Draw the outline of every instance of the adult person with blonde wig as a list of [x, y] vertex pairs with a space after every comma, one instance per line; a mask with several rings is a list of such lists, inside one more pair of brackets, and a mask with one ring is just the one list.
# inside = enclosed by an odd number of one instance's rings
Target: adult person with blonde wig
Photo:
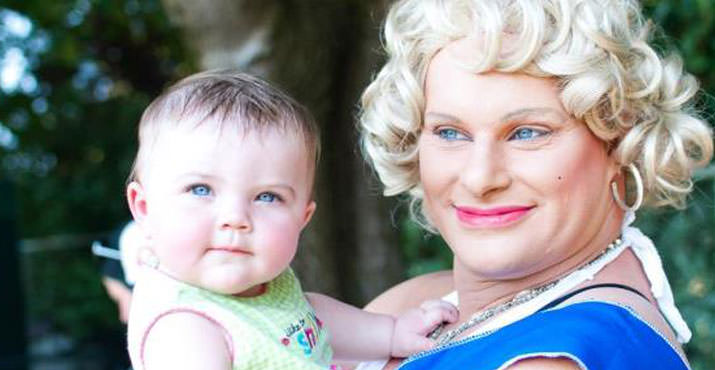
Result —
[[[388, 60], [363, 95], [361, 116], [362, 144], [388, 195], [409, 194], [414, 216], [428, 229], [440, 234], [454, 253], [453, 270], [416, 277], [387, 291], [368, 305], [367, 310], [397, 314], [425, 299], [443, 297], [458, 304], [461, 320], [434, 333], [436, 348], [403, 361], [400, 369], [676, 369], [689, 367], [681, 347], [692, 335], [677, 309], [657, 251], [650, 239], [631, 225], [640, 206], [683, 206], [692, 187], [691, 172], [709, 161], [713, 151], [711, 130], [689, 105], [698, 90], [697, 81], [682, 69], [682, 62], [676, 54], [658, 54], [649, 43], [653, 26], [645, 20], [636, 0], [402, 0], [392, 5], [383, 30]], [[382, 368], [382, 364], [363, 364], [361, 368]]]

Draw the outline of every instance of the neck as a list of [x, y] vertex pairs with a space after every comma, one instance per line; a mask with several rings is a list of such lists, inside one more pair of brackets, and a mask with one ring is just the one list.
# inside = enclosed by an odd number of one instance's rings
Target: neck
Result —
[[239, 293], [234, 294], [234, 296], [247, 298], [248, 297], [254, 297], [259, 296], [265, 293], [266, 292], [268, 283], [263, 283], [254, 286], [246, 290]]
[[517, 294], [525, 290], [535, 288], [557, 280], [578, 269], [601, 254], [610, 243], [620, 236], [621, 229], [622, 213], [615, 217], [611, 217], [593, 237], [586, 241], [572, 247], [573, 253], [537, 271], [526, 274], [520, 277], [498, 278], [481, 276], [471, 270], [456, 258], [454, 262], [454, 283], [459, 296], [459, 311], [463, 314], [459, 321], [467, 321], [474, 313], [510, 300]]

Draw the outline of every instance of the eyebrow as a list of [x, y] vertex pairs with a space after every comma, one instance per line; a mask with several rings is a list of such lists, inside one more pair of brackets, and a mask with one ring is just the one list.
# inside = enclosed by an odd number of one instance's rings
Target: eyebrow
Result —
[[426, 112], [425, 115], [424, 120], [427, 120], [427, 118], [432, 118], [437, 120], [446, 121], [461, 121], [461, 120], [454, 116], [448, 114], [433, 112]]
[[[178, 180], [187, 178], [194, 179], [202, 180], [206, 179], [213, 180], [219, 177], [211, 175], [195, 172], [191, 172], [177, 176], [176, 179]], [[265, 188], [279, 188], [287, 190], [293, 197], [296, 193], [293, 187], [288, 184], [280, 183], [266, 183], [264, 184], [259, 184], [258, 187]]]
[[500, 120], [503, 121], [508, 121], [526, 116], [537, 114], [539, 115], [550, 114], [554, 115], [561, 119], [567, 119], [559, 110], [553, 108], [545, 107], [540, 107], [538, 108], [525, 108], [516, 110], [508, 113], [502, 116]]
[[[509, 112], [502, 116], [499, 120], [500, 122], [508, 121], [527, 116], [537, 114], [541, 115], [548, 114], [552, 114], [561, 119], [566, 119], [566, 117], [557, 109], [546, 107], [539, 107], [537, 108], [524, 108]], [[449, 114], [434, 112], [425, 112], [425, 122], [428, 118], [445, 121], [462, 122], [459, 118]]]
[[282, 188], [290, 192], [291, 196], [295, 196], [295, 191], [292, 186], [285, 184], [264, 184], [266, 185], [261, 185], [261, 187], [274, 188]]
[[187, 179], [185, 178], [206, 179], [215, 179], [216, 177], [212, 175], [202, 173], [198, 172], [190, 172], [186, 173], [182, 173], [175, 177], [176, 180]]

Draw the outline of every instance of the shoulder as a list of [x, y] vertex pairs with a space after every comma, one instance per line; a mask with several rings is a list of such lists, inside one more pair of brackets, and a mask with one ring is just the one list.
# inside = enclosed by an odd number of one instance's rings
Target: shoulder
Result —
[[[528, 353], [538, 356], [539, 353], [559, 354], [564, 353], [590, 367], [599, 368], [604, 361], [621, 366], [616, 368], [627, 368], [628, 364], [640, 364], [646, 367], [677, 369], [687, 368], [685, 359], [661, 332], [630, 307], [623, 304], [599, 301], [581, 301], [533, 315], [525, 320], [523, 325], [514, 326], [514, 332], [506, 336], [520, 334], [521, 338], [513, 340], [516, 351], [524, 351], [520, 357]], [[541, 358], [545, 365], [554, 359]]]
[[[576, 303], [589, 302], [593, 302], [608, 303], [612, 305], [621, 307], [629, 312], [632, 318], [643, 322], [659, 333], [671, 343], [677, 343], [675, 336], [657, 307], [652, 301], [636, 294], [623, 289], [606, 287], [592, 290], [575, 297], [564, 302], [560, 307], [567, 307]], [[650, 296], [648, 291], [644, 292]]]
[[194, 369], [229, 369], [231, 365], [231, 356], [224, 329], [220, 326], [216, 322], [194, 312], [182, 311], [169, 313], [158, 318], [147, 332], [143, 348], [143, 361], [145, 370], [171, 368]]
[[[619, 332], [629, 332], [631, 338], [637, 338], [638, 342], [632, 344], [643, 343], [646, 339], [658, 343], [665, 352], [673, 352], [685, 360], [685, 355], [672, 330], [656, 305], [650, 300], [623, 289], [613, 288], [601, 288], [589, 291], [572, 299], [565, 301], [560, 307], [565, 310], [585, 310], [583, 303], [600, 303], [605, 309], [581, 317], [584, 324], [593, 324], [590, 330], [599, 331], [604, 327], [597, 324], [608, 317], [608, 326], [614, 328], [611, 335], [617, 336]], [[643, 291], [650, 297], [649, 291]]]
[[538, 358], [529, 358], [521, 360], [506, 368], [509, 370], [581, 370], [580, 366], [572, 360], [564, 357], [554, 358], [536, 357]]
[[389, 289], [378, 296], [365, 306], [365, 310], [371, 312], [391, 314], [399, 314], [408, 309], [419, 306], [423, 301], [431, 299], [438, 299], [448, 294], [454, 290], [454, 284], [451, 270], [444, 270], [419, 276], [403, 282]]
[[[464, 340], [407, 363], [405, 369], [449, 368], [500, 369], [574, 369], [588, 368], [629, 369], [634, 367], [660, 369], [687, 369], [687, 364], [668, 343], [648, 325], [634, 316], [628, 308], [605, 302], [580, 302], [540, 312], [489, 333]], [[475, 367], [474, 359], [479, 359], [479, 366]]]
[[619, 257], [604, 268], [588, 285], [607, 283], [625, 285], [640, 292], [643, 296], [624, 289], [612, 287], [602, 287], [586, 291], [565, 301], [561, 306], [564, 306], [583, 301], [595, 301], [612, 303], [622, 307], [627, 308], [633, 318], [637, 319], [650, 327], [651, 331], [658, 333], [664, 338], [683, 356], [682, 349], [676, 338], [674, 333], [658, 307], [656, 301], [651, 292], [650, 284], [641, 266], [640, 262], [631, 250], [627, 249]]

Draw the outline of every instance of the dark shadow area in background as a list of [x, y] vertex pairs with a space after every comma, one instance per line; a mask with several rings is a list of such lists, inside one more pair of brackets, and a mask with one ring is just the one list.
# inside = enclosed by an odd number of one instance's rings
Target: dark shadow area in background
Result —
[[0, 281], [4, 287], [3, 298], [0, 308], [0, 315], [3, 319], [0, 331], [0, 369], [22, 370], [27, 368], [26, 345], [24, 322], [24, 313], [23, 296], [21, 287], [17, 244], [16, 218], [13, 185], [5, 180], [0, 180], [0, 195], [2, 199], [0, 203]]

